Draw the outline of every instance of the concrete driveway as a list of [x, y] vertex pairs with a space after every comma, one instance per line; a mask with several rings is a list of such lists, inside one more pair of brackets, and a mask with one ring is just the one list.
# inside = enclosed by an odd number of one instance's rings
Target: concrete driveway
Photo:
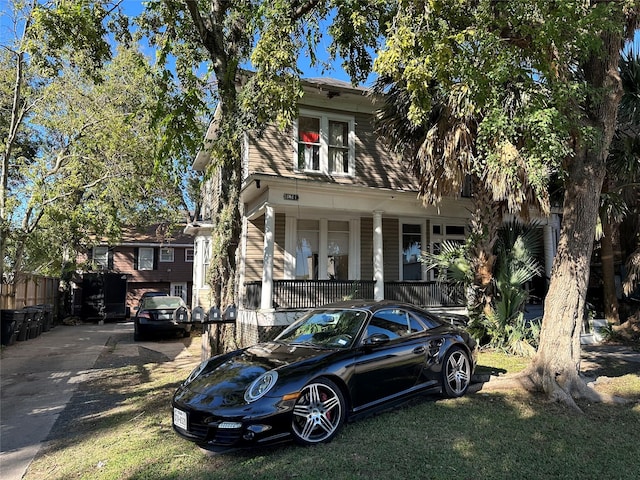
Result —
[[31, 462], [47, 438], [55, 422], [77, 389], [79, 384], [100, 372], [95, 363], [102, 353], [117, 346], [117, 358], [125, 364], [128, 358], [138, 356], [142, 352], [157, 352], [170, 361], [180, 358], [195, 365], [200, 359], [194, 355], [194, 349], [187, 351], [185, 342], [179, 340], [133, 343], [133, 323], [84, 324], [73, 326], [59, 325], [35, 338], [3, 348], [0, 359], [0, 479], [5, 480], [18, 480], [22, 478]]

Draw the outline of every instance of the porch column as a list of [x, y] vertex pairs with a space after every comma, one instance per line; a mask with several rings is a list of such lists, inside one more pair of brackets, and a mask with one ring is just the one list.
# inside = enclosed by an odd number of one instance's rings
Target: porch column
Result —
[[266, 203], [265, 208], [265, 220], [264, 243], [263, 269], [262, 276], [261, 310], [272, 310], [273, 300], [273, 267], [274, 245], [275, 214], [272, 206]]
[[382, 211], [373, 211], [373, 251], [374, 285], [374, 298], [376, 301], [384, 299], [384, 274], [383, 251], [382, 218]]

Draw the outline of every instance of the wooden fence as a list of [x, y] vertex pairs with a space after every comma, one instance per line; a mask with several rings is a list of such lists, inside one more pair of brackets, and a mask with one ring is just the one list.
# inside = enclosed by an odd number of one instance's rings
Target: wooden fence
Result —
[[21, 309], [25, 307], [44, 304], [50, 304], [54, 306], [57, 304], [59, 281], [57, 278], [21, 274], [16, 276], [14, 283], [10, 284], [0, 283], [0, 309]]

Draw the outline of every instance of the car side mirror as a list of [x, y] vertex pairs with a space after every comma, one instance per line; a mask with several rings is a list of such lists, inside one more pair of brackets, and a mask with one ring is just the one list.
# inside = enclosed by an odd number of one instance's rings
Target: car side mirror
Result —
[[368, 346], [375, 346], [384, 344], [390, 341], [390, 337], [386, 334], [382, 333], [376, 333], [365, 339], [363, 343]]

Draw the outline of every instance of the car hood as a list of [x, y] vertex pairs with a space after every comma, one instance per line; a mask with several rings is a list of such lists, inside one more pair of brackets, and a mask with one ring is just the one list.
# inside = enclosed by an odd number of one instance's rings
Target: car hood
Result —
[[244, 391], [254, 380], [267, 371], [277, 369], [282, 375], [293, 366], [300, 366], [306, 361], [312, 359], [316, 361], [321, 357], [331, 354], [331, 350], [299, 345], [291, 345], [272, 342], [259, 344], [227, 354], [212, 358], [195, 378], [189, 382], [185, 382], [183, 386], [193, 394], [206, 395], [209, 399], [208, 403], [212, 403], [216, 397], [215, 403], [221, 402], [230, 405], [237, 405], [243, 402]]

